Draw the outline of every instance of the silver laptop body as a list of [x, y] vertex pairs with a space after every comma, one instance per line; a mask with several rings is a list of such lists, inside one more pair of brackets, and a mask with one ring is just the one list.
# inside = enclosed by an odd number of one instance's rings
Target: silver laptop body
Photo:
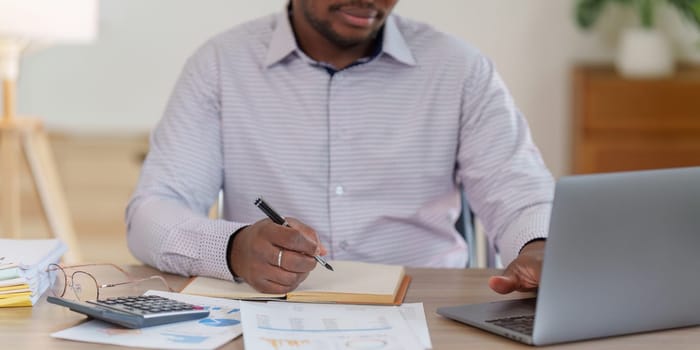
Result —
[[[563, 177], [557, 183], [540, 285], [537, 299], [509, 301], [439, 308], [440, 315], [529, 344], [541, 345], [695, 325], [700, 324], [700, 213], [700, 167]], [[535, 314], [532, 333], [528, 334], [498, 326], [494, 320]]]

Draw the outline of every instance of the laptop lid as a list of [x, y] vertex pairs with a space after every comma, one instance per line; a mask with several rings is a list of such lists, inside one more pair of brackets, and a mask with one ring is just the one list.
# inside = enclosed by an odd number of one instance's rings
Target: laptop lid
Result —
[[540, 345], [700, 324], [700, 279], [697, 274], [700, 269], [700, 167], [576, 176], [561, 178], [557, 184], [537, 304], [533, 336], [533, 343]]

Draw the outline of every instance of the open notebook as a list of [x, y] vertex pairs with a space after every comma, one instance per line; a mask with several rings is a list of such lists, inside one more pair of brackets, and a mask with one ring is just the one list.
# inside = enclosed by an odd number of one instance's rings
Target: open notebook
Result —
[[411, 278], [405, 274], [404, 266], [376, 264], [350, 261], [328, 261], [336, 271], [330, 271], [318, 265], [300, 285], [297, 289], [286, 294], [267, 294], [258, 292], [247, 284], [205, 277], [194, 277], [181, 293], [188, 294], [236, 299], [257, 300], [283, 299], [288, 301], [305, 302], [325, 302], [332, 303], [400, 305], [403, 300]]

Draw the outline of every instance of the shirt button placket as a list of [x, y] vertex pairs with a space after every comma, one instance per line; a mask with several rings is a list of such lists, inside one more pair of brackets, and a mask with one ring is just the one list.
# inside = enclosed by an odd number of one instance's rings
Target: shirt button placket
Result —
[[[341, 183], [343, 174], [339, 172], [343, 160], [338, 158], [342, 151], [342, 142], [343, 137], [342, 132], [342, 117], [343, 113], [341, 83], [342, 77], [342, 73], [336, 73], [330, 78], [328, 96], [328, 120], [329, 126], [328, 130], [329, 146], [329, 181], [328, 185], [329, 205], [329, 232], [331, 236], [331, 242], [339, 237], [342, 237], [342, 233], [338, 232], [340, 224], [338, 220], [341, 215], [339, 205], [340, 197], [346, 192]], [[339, 243], [335, 243], [335, 247], [340, 247]]]

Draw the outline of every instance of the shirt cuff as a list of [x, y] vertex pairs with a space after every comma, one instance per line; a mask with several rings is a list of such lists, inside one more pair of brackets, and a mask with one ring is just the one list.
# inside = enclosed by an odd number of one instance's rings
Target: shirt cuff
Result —
[[247, 224], [231, 222], [222, 220], [215, 220], [210, 223], [211, 226], [219, 226], [217, 227], [210, 227], [208, 237], [202, 237], [201, 248], [200, 262], [202, 269], [201, 274], [220, 279], [229, 280], [234, 278], [228, 266], [228, 259], [229, 255], [227, 254], [229, 238], [232, 236], [231, 232], [236, 232]]
[[497, 245], [503, 266], [508, 266], [518, 255], [521, 249], [528, 243], [536, 239], [547, 238], [548, 234], [548, 230], [551, 213], [551, 203], [546, 203], [524, 209], [517, 218], [507, 228], [498, 240]]

